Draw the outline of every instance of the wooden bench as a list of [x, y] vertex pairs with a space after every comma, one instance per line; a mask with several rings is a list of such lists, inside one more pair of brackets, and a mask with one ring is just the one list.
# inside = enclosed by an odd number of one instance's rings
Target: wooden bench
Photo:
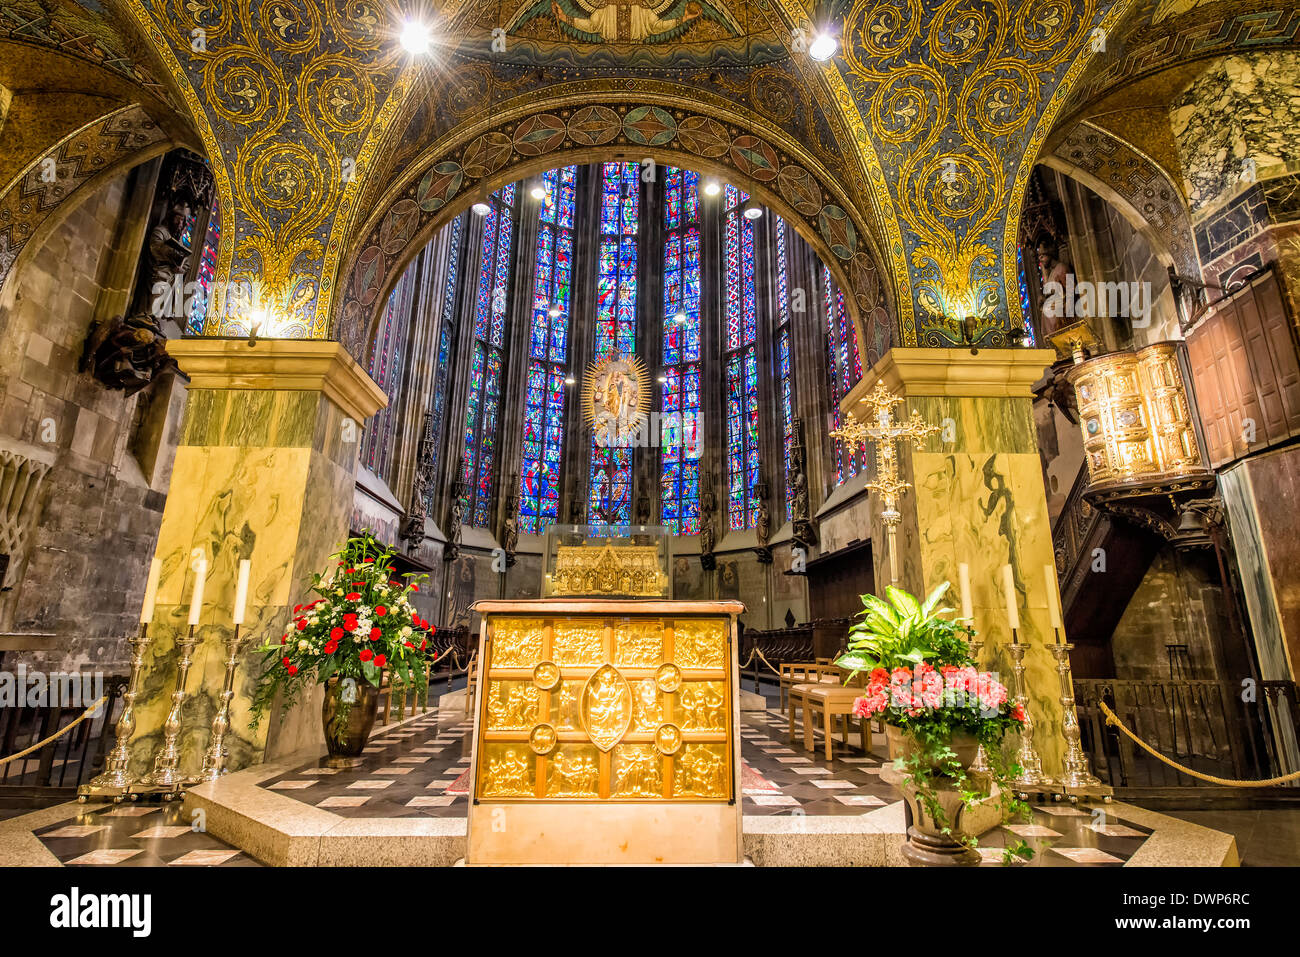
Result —
[[[790, 689], [789, 740], [795, 742], [795, 714], [797, 709], [803, 709], [803, 735], [805, 751], [815, 751], [814, 733], [819, 717], [823, 729], [825, 758], [830, 761], [833, 756], [833, 739], [834, 717], [844, 717], [843, 740], [847, 748], [853, 705], [862, 692], [857, 682], [847, 687], [838, 681], [834, 683], [821, 681], [796, 685]], [[863, 753], [870, 753], [872, 733], [868, 719], [858, 719]]]
[[809, 683], [828, 682], [839, 683], [842, 679], [842, 671], [833, 665], [818, 663], [785, 663], [780, 665], [779, 680], [779, 702], [781, 712], [786, 710], [789, 690], [796, 685]]

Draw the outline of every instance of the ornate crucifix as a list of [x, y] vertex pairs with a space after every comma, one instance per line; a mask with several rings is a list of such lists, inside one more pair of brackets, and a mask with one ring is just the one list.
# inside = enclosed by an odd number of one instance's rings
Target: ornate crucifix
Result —
[[876, 449], [877, 480], [867, 484], [866, 488], [879, 494], [883, 505], [881, 516], [886, 528], [891, 584], [896, 584], [899, 580], [896, 552], [896, 529], [902, 517], [898, 509], [899, 497], [911, 484], [900, 480], [897, 442], [911, 440], [919, 450], [926, 436], [939, 431], [939, 427], [924, 423], [914, 409], [906, 422], [895, 422], [893, 409], [904, 400], [886, 388], [882, 382], [878, 382], [873, 390], [861, 401], [867, 406], [865, 418], [861, 421], [850, 414], [848, 423], [830, 433], [831, 437], [843, 442], [848, 453], [852, 454], [871, 440]]

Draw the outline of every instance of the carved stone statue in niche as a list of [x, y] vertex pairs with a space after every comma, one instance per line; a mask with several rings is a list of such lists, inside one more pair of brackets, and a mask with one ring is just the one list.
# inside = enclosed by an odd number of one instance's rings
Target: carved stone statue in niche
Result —
[[650, 524], [651, 508], [650, 496], [643, 492], [638, 495], [636, 509], [636, 524], [643, 526]]
[[755, 532], [758, 545], [755, 552], [760, 563], [768, 564], [772, 563], [772, 550], [769, 544], [771, 529], [771, 520], [766, 501], [769, 489], [767, 482], [758, 482], [755, 486], [755, 493], [757, 500], [757, 509], [755, 519]]
[[[1044, 295], [1039, 326], [1039, 340], [1046, 342], [1049, 336], [1070, 320], [1066, 318], [1073, 311], [1073, 304], [1065, 301], [1066, 289], [1073, 289], [1073, 284], [1066, 282], [1071, 270], [1067, 264], [1060, 259], [1058, 245], [1050, 238], [1043, 238], [1036, 244], [1036, 256]], [[1049, 293], [1049, 283], [1054, 284]]]
[[516, 555], [518, 540], [518, 496], [512, 492], [507, 499], [502, 530], [502, 543], [505, 554], [506, 567], [512, 567], [516, 562]]
[[701, 483], [700, 526], [701, 566], [703, 570], [710, 571], [716, 569], [716, 559], [714, 552], [716, 534], [713, 522], [713, 513], [716, 507], [716, 501], [712, 488], [712, 476], [710, 472], [705, 472]]
[[425, 537], [428, 502], [434, 479], [433, 470], [434, 438], [432, 434], [433, 412], [425, 411], [423, 421], [423, 429], [418, 448], [410, 502], [402, 534], [410, 554], [417, 553]]
[[94, 323], [86, 340], [80, 364], [81, 371], [91, 373], [99, 381], [110, 388], [123, 390], [128, 397], [145, 387], [164, 371], [177, 368], [175, 363], [167, 353], [165, 347], [166, 338], [157, 320], [145, 313], [128, 317], [118, 316]]
[[445, 561], [454, 561], [459, 555], [459, 547], [461, 542], [464, 507], [465, 484], [458, 477], [463, 474], [464, 462], [463, 456], [458, 461], [456, 471], [457, 478], [452, 485], [452, 500], [449, 507], [446, 528], [447, 539], [444, 545], [443, 557]]
[[793, 534], [797, 544], [806, 548], [817, 542], [817, 529], [811, 517], [802, 421], [796, 417], [793, 422], [794, 439], [791, 452], [791, 503], [793, 527]]

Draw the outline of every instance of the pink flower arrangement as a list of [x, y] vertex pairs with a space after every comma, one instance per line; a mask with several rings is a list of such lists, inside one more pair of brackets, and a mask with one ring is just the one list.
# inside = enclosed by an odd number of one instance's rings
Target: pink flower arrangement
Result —
[[[862, 696], [855, 700], [853, 715], [867, 719], [894, 709], [898, 716], [917, 717], [928, 711], [950, 708], [967, 708], [980, 711], [989, 716], [996, 716], [1007, 701], [1007, 689], [989, 672], [981, 672], [972, 666], [945, 665], [937, 669], [925, 662], [920, 662], [914, 668], [896, 667], [891, 672], [881, 667], [872, 670]], [[1023, 713], [1017, 708], [1010, 715], [1018, 721], [1023, 721]]]

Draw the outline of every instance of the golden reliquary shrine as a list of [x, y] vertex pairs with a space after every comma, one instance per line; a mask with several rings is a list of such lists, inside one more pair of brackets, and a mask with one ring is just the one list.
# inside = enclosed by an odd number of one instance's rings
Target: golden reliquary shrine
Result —
[[[549, 576], [585, 566], [603, 568], [580, 596], [477, 602], [473, 607], [481, 616], [468, 863], [568, 862], [572, 863], [735, 862], [740, 860], [738, 706], [735, 629], [743, 604], [732, 601], [673, 601], [657, 597], [664, 576], [656, 535], [648, 533], [620, 540], [597, 537], [579, 545], [570, 533], [553, 536]], [[647, 590], [646, 564], [658, 580]]]

